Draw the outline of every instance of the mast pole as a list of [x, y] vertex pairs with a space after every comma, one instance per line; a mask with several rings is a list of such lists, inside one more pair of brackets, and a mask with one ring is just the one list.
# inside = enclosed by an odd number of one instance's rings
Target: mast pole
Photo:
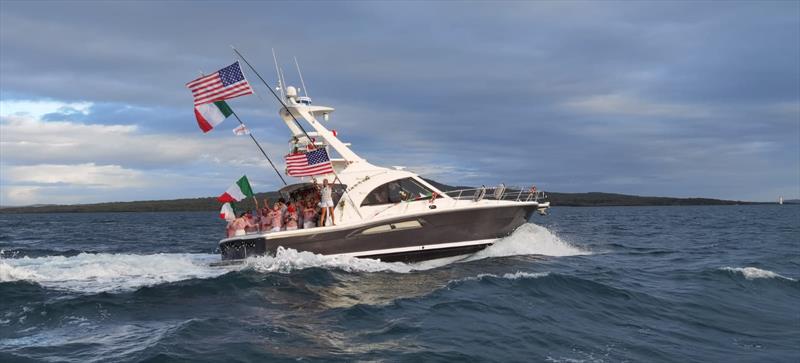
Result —
[[[262, 147], [251, 133], [249, 133], [250, 138], [255, 144], [270, 164], [283, 183], [284, 185], [288, 185], [274, 164], [268, 156]], [[236, 113], [231, 109], [232, 113], [240, 124], [241, 125], [246, 127], [242, 121]], [[257, 206], [257, 200], [256, 203]]]
[[247, 65], [251, 69], [267, 88], [278, 101], [281, 105], [287, 112], [295, 122], [300, 129], [310, 142], [312, 140], [302, 125], [294, 115], [291, 111], [286, 104], [277, 94], [265, 80], [258, 72], [235, 47], [231, 46], [232, 50], [236, 53], [238, 57], [242, 59]]

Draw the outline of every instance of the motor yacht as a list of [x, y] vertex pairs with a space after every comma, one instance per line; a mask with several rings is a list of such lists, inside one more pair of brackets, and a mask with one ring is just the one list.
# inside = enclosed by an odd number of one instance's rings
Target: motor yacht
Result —
[[[291, 132], [290, 147], [292, 153], [303, 153], [324, 148], [330, 156], [333, 173], [304, 178], [281, 189], [280, 194], [287, 200], [297, 200], [310, 193], [317, 193], [317, 182], [327, 179], [332, 183], [335, 224], [303, 229], [253, 233], [223, 239], [219, 243], [219, 250], [223, 261], [237, 261], [250, 257], [275, 253], [279, 247], [333, 256], [349, 256], [393, 261], [412, 262], [468, 254], [484, 249], [532, 219], [535, 213], [546, 214], [550, 204], [545, 193], [532, 187], [513, 187], [502, 185], [465, 189], [451, 189], [425, 179], [412, 171], [401, 167], [385, 167], [374, 165], [358, 155], [336, 133], [325, 126], [334, 111], [331, 107], [313, 105], [308, 95], [300, 96], [297, 89], [289, 86], [282, 95], [284, 103], [278, 114]], [[313, 129], [308, 131], [300, 124], [301, 120]]]

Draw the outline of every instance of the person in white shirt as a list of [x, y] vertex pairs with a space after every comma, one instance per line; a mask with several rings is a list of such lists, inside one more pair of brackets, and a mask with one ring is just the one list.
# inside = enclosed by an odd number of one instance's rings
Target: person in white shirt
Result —
[[321, 211], [319, 223], [319, 226], [324, 226], [327, 218], [329, 215], [331, 219], [331, 224], [335, 226], [334, 213], [334, 204], [332, 198], [332, 188], [329, 184], [328, 179], [324, 179], [322, 187], [317, 186], [320, 191], [320, 203]]

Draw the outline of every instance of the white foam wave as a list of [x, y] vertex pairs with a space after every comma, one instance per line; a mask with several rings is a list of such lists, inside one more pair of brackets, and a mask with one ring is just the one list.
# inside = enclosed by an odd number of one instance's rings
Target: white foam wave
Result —
[[40, 276], [34, 272], [25, 269], [12, 266], [6, 263], [4, 259], [0, 259], [0, 282], [6, 282], [22, 280], [34, 281]]
[[349, 272], [386, 272], [405, 273], [436, 268], [455, 262], [472, 261], [492, 257], [499, 257], [521, 255], [568, 256], [592, 254], [562, 240], [545, 227], [532, 224], [524, 224], [508, 237], [502, 238], [486, 249], [469, 256], [459, 256], [409, 264], [397, 262], [391, 263], [370, 259], [340, 256], [327, 256], [306, 252], [301, 252], [291, 249], [279, 248], [275, 256], [263, 256], [246, 259], [245, 267], [262, 272], [275, 272], [288, 273], [292, 271], [315, 267], [331, 269], [338, 269]]
[[535, 224], [528, 223], [521, 226], [508, 237], [502, 238], [486, 249], [478, 252], [472, 256], [467, 260], [474, 260], [492, 257], [499, 257], [521, 255], [539, 255], [560, 257], [591, 254], [591, 252], [574, 246], [562, 240], [556, 235], [546, 228]]
[[792, 281], [796, 281], [795, 279], [783, 276], [772, 271], [760, 269], [755, 267], [743, 267], [745, 268], [737, 267], [724, 267], [720, 269], [722, 270], [739, 273], [743, 275], [746, 279], [750, 280], [764, 278], [778, 278]]
[[217, 276], [228, 271], [222, 269], [209, 267], [209, 263], [219, 259], [219, 255], [203, 254], [161, 254], [145, 255], [123, 254], [93, 254], [84, 253], [74, 256], [49, 256], [33, 258], [0, 259], [0, 282], [5, 282], [25, 280], [38, 283], [43, 286], [56, 289], [91, 293], [120, 290], [130, 290], [145, 286], [194, 278], [208, 278]]
[[476, 276], [467, 277], [454, 280], [450, 281], [450, 283], [454, 283], [468, 281], [473, 281], [482, 280], [486, 278], [492, 278], [514, 280], [523, 279], [538, 278], [548, 276], [550, 272], [545, 272], [535, 273], [518, 271], [514, 273], [506, 273], [501, 275], [486, 273], [479, 274]]
[[349, 272], [379, 272], [386, 271], [402, 273], [410, 272], [416, 269], [411, 265], [397, 262], [397, 263], [382, 262], [374, 259], [362, 259], [354, 257], [338, 256], [326, 256], [309, 252], [302, 252], [292, 249], [287, 249], [279, 247], [275, 256], [264, 256], [248, 258], [245, 263], [245, 267], [253, 269], [260, 272], [276, 272], [287, 273], [292, 271], [315, 267], [330, 269], [338, 269]]

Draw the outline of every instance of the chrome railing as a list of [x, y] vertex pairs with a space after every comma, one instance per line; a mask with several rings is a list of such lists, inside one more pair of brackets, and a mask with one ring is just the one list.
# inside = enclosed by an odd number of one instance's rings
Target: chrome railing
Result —
[[465, 189], [453, 190], [443, 193], [455, 200], [460, 201], [470, 200], [476, 202], [483, 200], [487, 200], [527, 202], [544, 202], [548, 201], [548, 196], [542, 191], [536, 190], [532, 188], [524, 188], [512, 186], [508, 186], [502, 185], [491, 187], [484, 187]]

